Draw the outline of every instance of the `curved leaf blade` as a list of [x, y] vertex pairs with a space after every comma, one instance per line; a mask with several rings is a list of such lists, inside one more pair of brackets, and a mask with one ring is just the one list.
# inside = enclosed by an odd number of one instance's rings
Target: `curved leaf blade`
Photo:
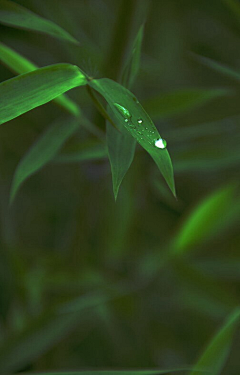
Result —
[[213, 60], [207, 57], [202, 56], [194, 53], [191, 53], [191, 55], [195, 60], [204, 65], [214, 70], [219, 73], [235, 80], [239, 82], [240, 80], [240, 73], [232, 68], [230, 68], [227, 66], [223, 64]]
[[[11, 48], [7, 46], [0, 42], [0, 60], [10, 69], [14, 72], [18, 74], [22, 74], [30, 72], [38, 69], [38, 66], [15, 51]], [[70, 113], [76, 116], [80, 116], [80, 110], [76, 103], [63, 94], [60, 96], [53, 100], [61, 106]]]
[[78, 123], [77, 119], [73, 118], [74, 119], [68, 119], [58, 120], [51, 125], [32, 146], [19, 163], [17, 168], [15, 172], [12, 184], [10, 196], [10, 202], [12, 203], [17, 192], [20, 187], [25, 180], [31, 175], [37, 171], [53, 159], [64, 143], [78, 128]]
[[0, 5], [0, 23], [9, 26], [39, 32], [56, 38], [76, 44], [80, 43], [66, 31], [51, 21], [47, 20], [22, 6], [15, 3], [11, 1], [5, 0], [1, 0]]
[[94, 142], [85, 143], [87, 142], [82, 142], [78, 144], [77, 144], [71, 149], [62, 152], [58, 155], [52, 160], [55, 163], [71, 163], [83, 161], [96, 160], [102, 159], [107, 157], [107, 152], [106, 147], [104, 143]]
[[232, 184], [220, 188], [202, 201], [198, 205], [189, 216], [186, 220], [175, 239], [173, 245], [173, 254], [178, 255], [187, 253], [191, 249], [201, 243], [218, 230], [220, 230], [224, 222], [223, 218], [228, 217], [229, 208], [233, 207], [234, 194], [236, 189], [236, 185]]
[[[101, 79], [89, 81], [88, 84], [102, 95], [108, 103], [114, 116], [114, 118], [119, 128], [123, 134], [128, 131], [137, 141], [153, 158], [172, 192], [175, 196], [175, 188], [172, 163], [168, 151], [165, 149], [160, 149], [155, 147], [154, 143], [160, 136], [158, 131], [150, 118], [138, 101], [136, 97], [128, 90], [119, 84], [107, 78], [103, 78]], [[119, 105], [127, 109], [131, 120], [131, 124], [129, 127], [129, 122], [126, 122], [124, 116], [120, 113], [115, 104]]]
[[108, 151], [108, 155], [110, 162], [112, 175], [113, 189], [114, 197], [116, 201], [118, 194], [120, 186], [124, 177], [132, 163], [134, 156], [135, 152], [136, 142], [131, 135], [125, 132], [121, 133], [115, 129], [110, 123], [107, 123], [106, 133], [107, 147]]
[[144, 104], [146, 110], [150, 113], [153, 118], [162, 118], [176, 116], [202, 106], [212, 100], [224, 96], [228, 95], [232, 92], [230, 90], [222, 89], [205, 89], [195, 88], [197, 89], [192, 89], [176, 90], [171, 92], [165, 93], [148, 100]]
[[85, 76], [80, 72], [77, 66], [66, 64], [58, 64], [38, 69], [29, 73], [23, 74], [8, 80], [0, 84], [0, 124], [4, 123], [21, 115], [54, 99], [65, 92], [73, 88], [83, 85], [87, 83]]
[[201, 375], [202, 371], [197, 370], [206, 368], [206, 374], [216, 375], [220, 375], [222, 369], [225, 363], [229, 353], [233, 337], [234, 332], [236, 329], [239, 322], [240, 316], [240, 308], [237, 308], [228, 318], [224, 324], [213, 338], [201, 357], [200, 358], [197, 363], [194, 370], [189, 375]]
[[124, 69], [123, 72], [121, 81], [124, 87], [131, 88], [134, 83], [135, 80], [139, 70], [141, 53], [142, 41], [143, 39], [144, 25], [141, 25], [134, 41], [133, 44], [131, 52]]

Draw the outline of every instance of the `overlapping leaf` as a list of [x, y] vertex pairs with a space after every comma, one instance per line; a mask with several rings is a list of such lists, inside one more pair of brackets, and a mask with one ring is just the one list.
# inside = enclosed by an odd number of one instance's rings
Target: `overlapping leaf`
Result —
[[[103, 78], [104, 79], [93, 80], [89, 82], [89, 85], [101, 94], [107, 101], [110, 107], [117, 125], [123, 134], [128, 131], [137, 141], [151, 156], [153, 158], [174, 195], [175, 195], [175, 188], [172, 164], [168, 151], [165, 149], [160, 149], [155, 146], [155, 141], [160, 138], [159, 133], [152, 121], [135, 96], [128, 90], [119, 84], [109, 79]], [[119, 106], [125, 108], [129, 114], [128, 122], [127, 119], [119, 110]]]
[[46, 34], [71, 43], [79, 44], [79, 42], [66, 31], [57, 25], [53, 22], [45, 19], [36, 14], [22, 6], [11, 1], [5, 0], [1, 0], [0, 5], [0, 23], [9, 26], [38, 32]]
[[228, 95], [232, 92], [226, 89], [201, 89], [189, 89], [177, 90], [159, 95], [149, 99], [144, 103], [146, 110], [151, 113], [152, 118], [162, 118], [175, 116], [194, 109], [201, 106], [210, 101], [217, 98]]
[[220, 230], [224, 222], [224, 218], [227, 217], [229, 208], [233, 207], [233, 200], [236, 187], [234, 184], [230, 184], [219, 189], [204, 200], [196, 207], [185, 222], [174, 240], [173, 249], [173, 254], [184, 254], [194, 246], [196, 246], [201, 243], [218, 230]]
[[85, 77], [76, 66], [68, 64], [57, 64], [47, 67], [38, 69], [29, 73], [23, 74], [8, 80], [0, 84], [0, 124], [1, 124], [17, 117], [24, 113], [25, 113], [36, 107], [40, 106], [52, 100], [58, 96], [71, 89], [86, 84], [86, 79]]
[[30, 149], [20, 162], [15, 172], [11, 189], [10, 200], [12, 202], [19, 188], [26, 178], [27, 178], [45, 165], [52, 160], [67, 139], [77, 130], [79, 125], [77, 119], [68, 119], [64, 118], [53, 123], [42, 135], [31, 147]]
[[234, 333], [236, 330], [240, 317], [240, 309], [238, 308], [229, 316], [226, 322], [217, 333], [213, 338], [201, 357], [198, 361], [195, 368], [190, 375], [200, 375], [204, 372], [197, 370], [200, 369], [205, 369], [204, 373], [208, 374], [215, 375], [220, 375], [229, 353]]
[[[30, 72], [38, 69], [38, 66], [12, 49], [0, 42], [0, 60], [10, 69], [14, 72], [18, 74], [22, 74]], [[70, 113], [76, 116], [80, 116], [80, 110], [76, 103], [75, 103], [63, 94], [60, 96], [53, 100], [61, 106]]]

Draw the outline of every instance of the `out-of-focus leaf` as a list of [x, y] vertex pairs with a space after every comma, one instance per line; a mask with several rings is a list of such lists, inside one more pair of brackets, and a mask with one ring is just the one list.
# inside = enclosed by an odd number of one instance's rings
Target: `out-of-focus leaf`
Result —
[[[12, 49], [0, 42], [0, 60], [10, 69], [14, 72], [18, 74], [22, 74], [30, 72], [38, 69], [38, 66], [33, 63]], [[76, 116], [80, 116], [80, 110], [76, 103], [67, 97], [63, 95], [60, 96], [53, 100], [60, 105], [70, 113]]]
[[232, 184], [219, 189], [202, 201], [198, 205], [192, 212], [183, 224], [173, 243], [173, 254], [179, 255], [184, 254], [194, 247], [206, 240], [207, 238], [221, 229], [225, 222], [225, 218], [228, 211], [234, 204], [234, 195], [236, 188], [235, 184]]
[[145, 101], [144, 106], [149, 113], [151, 113], [151, 117], [156, 118], [161, 118], [175, 116], [194, 109], [203, 105], [211, 100], [224, 96], [228, 95], [232, 92], [230, 90], [218, 89], [192, 89], [188, 89], [178, 90], [171, 92], [162, 94], [149, 99]]
[[215, 61], [209, 58], [193, 53], [191, 53], [191, 55], [195, 60], [204, 65], [228, 77], [238, 81], [239, 83], [240, 79], [240, 73], [229, 67], [221, 63]]
[[48, 102], [67, 91], [73, 88], [87, 84], [86, 83], [86, 78], [80, 71], [77, 66], [66, 64], [58, 64], [38, 69], [29, 73], [23, 74], [8, 80], [0, 84], [0, 124], [4, 123], [25, 113], [36, 107], [40, 106]]
[[[64, 337], [71, 332], [76, 327], [82, 324], [86, 325], [86, 320], [89, 315], [88, 309], [96, 306], [109, 300], [108, 296], [98, 294], [100, 295], [84, 296], [78, 300], [77, 305], [74, 301], [74, 309], [72, 309], [72, 304], [70, 302], [64, 306], [64, 309], [58, 308], [31, 321], [25, 330], [8, 338], [0, 349], [0, 374], [8, 374], [16, 371], [27, 365], [54, 346]], [[87, 323], [88, 329], [91, 329], [93, 325], [88, 318]]]
[[239, 22], [240, 22], [240, 5], [238, 1], [236, 0], [222, 0], [223, 2], [224, 3], [230, 8], [235, 15]]
[[79, 44], [79, 42], [67, 32], [59, 26], [53, 22], [45, 19], [36, 14], [14, 2], [6, 0], [1, 0], [0, 5], [0, 23], [9, 26], [39, 32], [51, 36], [55, 37], [59, 39], [77, 44]]
[[52, 124], [32, 146], [30, 149], [20, 162], [15, 172], [11, 189], [10, 197], [10, 201], [12, 202], [19, 188], [26, 178], [27, 178], [45, 165], [53, 159], [64, 143], [78, 128], [79, 124], [77, 119], [68, 119], [64, 119], [58, 120]]
[[224, 365], [229, 354], [230, 349], [234, 333], [236, 329], [239, 322], [240, 314], [240, 309], [238, 308], [230, 315], [224, 324], [213, 338], [210, 343], [207, 347], [203, 354], [198, 361], [195, 368], [189, 375], [199, 375], [203, 372], [197, 369], [206, 369], [206, 374], [217, 375], [221, 374], [221, 371]]
[[[107, 101], [110, 107], [117, 125], [123, 134], [128, 130], [130, 133], [137, 141], [151, 156], [154, 160], [174, 195], [175, 195], [175, 188], [172, 164], [168, 151], [165, 149], [160, 149], [155, 146], [155, 141], [161, 138], [158, 131], [150, 118], [138, 101], [136, 97], [128, 90], [119, 84], [109, 79], [102, 78], [104, 79], [93, 80], [89, 82], [89, 85], [101, 94]], [[119, 107], [126, 109], [127, 116], [124, 115], [125, 111], [119, 110]]]
[[141, 25], [141, 26], [133, 43], [133, 45], [125, 67], [123, 71], [121, 82], [124, 87], [131, 89], [132, 86], [135, 80], [139, 70], [142, 42], [143, 37], [144, 25]]
[[80, 142], [82, 143], [76, 145], [67, 151], [65, 151], [61, 153], [53, 159], [53, 162], [60, 163], [69, 163], [83, 161], [98, 159], [106, 158], [107, 156], [107, 152], [105, 144], [97, 142], [85, 143]]

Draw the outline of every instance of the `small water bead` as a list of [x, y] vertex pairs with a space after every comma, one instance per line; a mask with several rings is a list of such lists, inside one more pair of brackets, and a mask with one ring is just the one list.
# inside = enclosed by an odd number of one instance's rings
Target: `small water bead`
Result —
[[137, 120], [138, 124], [142, 124], [143, 122], [144, 121], [140, 118]]
[[114, 103], [113, 105], [124, 118], [125, 120], [123, 121], [128, 122], [129, 118], [130, 120], [132, 116], [128, 110], [123, 106], [117, 103]]
[[162, 139], [164, 138], [160, 138], [156, 140], [154, 144], [155, 146], [156, 147], [161, 149], [165, 149], [167, 147], [167, 143], [166, 140]]

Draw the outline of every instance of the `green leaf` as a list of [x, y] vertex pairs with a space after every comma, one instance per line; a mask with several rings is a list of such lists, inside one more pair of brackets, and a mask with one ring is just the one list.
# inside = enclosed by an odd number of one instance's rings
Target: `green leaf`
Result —
[[117, 198], [118, 194], [121, 183], [131, 164], [133, 160], [135, 152], [136, 142], [131, 135], [125, 132], [121, 133], [114, 128], [109, 122], [107, 122], [106, 135], [108, 155], [110, 162], [112, 174], [113, 189], [115, 201]]
[[[131, 165], [134, 157], [136, 145], [136, 141], [129, 133], [125, 132], [120, 132], [115, 130], [107, 121], [106, 132], [106, 137], [108, 150], [108, 154], [111, 167], [113, 185], [113, 189], [115, 200], [117, 199], [118, 192], [122, 181], [124, 177]], [[139, 69], [140, 61], [142, 40], [143, 36], [143, 32], [144, 26], [142, 25], [139, 30], [133, 44], [132, 48], [122, 75], [121, 82], [126, 88], [131, 88], [136, 78]]]
[[77, 44], [80, 43], [67, 32], [59, 26], [53, 22], [45, 19], [36, 14], [29, 10], [11, 1], [5, 0], [1, 0], [0, 5], [0, 23], [8, 26], [39, 32], [62, 40]]
[[56, 163], [68, 163], [84, 161], [106, 158], [107, 156], [107, 152], [105, 144], [97, 142], [93, 142], [85, 143], [87, 142], [83, 142], [76, 144], [72, 147], [66, 151], [64, 151], [55, 157], [52, 161]]
[[[30, 72], [38, 69], [38, 66], [15, 51], [7, 46], [0, 42], [0, 60], [9, 68], [14, 72], [18, 74], [22, 74]], [[63, 95], [60, 96], [53, 100], [61, 106], [70, 113], [76, 116], [80, 116], [80, 110], [76, 103], [67, 97]]]
[[217, 333], [213, 338], [200, 358], [197, 363], [194, 370], [192, 371], [190, 375], [198, 375], [203, 374], [198, 369], [206, 369], [206, 374], [217, 375], [221, 374], [223, 367], [229, 354], [233, 336], [239, 322], [240, 314], [240, 308], [238, 308], [229, 316], [226, 322]]
[[153, 118], [162, 118], [174, 116], [179, 115], [183, 113], [194, 109], [203, 105], [211, 100], [224, 96], [228, 95], [232, 92], [230, 90], [218, 89], [199, 89], [194, 89], [176, 90], [168, 93], [164, 93], [151, 99], [151, 98], [147, 100], [144, 104], [146, 110], [150, 113]]
[[53, 159], [64, 143], [78, 128], [79, 124], [76, 118], [70, 119], [66, 119], [58, 120], [51, 125], [32, 146], [20, 162], [15, 172], [11, 189], [10, 197], [10, 201], [12, 202], [19, 188], [24, 181], [31, 175], [37, 171]]
[[89, 85], [101, 94], [107, 101], [110, 107], [117, 125], [123, 134], [125, 134], [127, 130], [137, 141], [153, 158], [164, 177], [173, 194], [175, 195], [175, 189], [172, 164], [167, 149], [161, 149], [155, 146], [155, 141], [160, 138], [161, 138], [158, 131], [150, 118], [138, 101], [136, 97], [128, 90], [119, 84], [109, 79], [103, 78], [104, 79], [93, 80], [89, 82]]
[[144, 25], [141, 25], [141, 26], [133, 43], [132, 49], [127, 61], [126, 65], [123, 71], [121, 82], [123, 86], [130, 89], [134, 83], [135, 80], [139, 70], [141, 53], [142, 41], [143, 37]]
[[222, 0], [223, 2], [224, 3], [230, 8], [235, 15], [239, 22], [240, 22], [240, 5], [238, 1], [236, 0]]
[[225, 223], [224, 218], [228, 218], [229, 208], [233, 207], [234, 203], [234, 194], [237, 187], [233, 184], [222, 187], [213, 193], [198, 204], [183, 224], [183, 225], [173, 243], [173, 254], [185, 254], [189, 250], [206, 240], [210, 236], [220, 230]]
[[197, 61], [204, 65], [222, 74], [239, 82], [240, 80], [240, 73], [229, 67], [225, 65], [215, 61], [209, 58], [193, 53], [191, 53], [191, 56]]
[[84, 75], [79, 70], [77, 66], [66, 64], [58, 64], [38, 69], [29, 73], [23, 74], [8, 80], [0, 84], [0, 124], [4, 123], [25, 113], [36, 107], [40, 106], [48, 102], [67, 91], [78, 86], [85, 85], [87, 81]]
[[76, 300], [71, 301], [64, 305], [53, 309], [28, 322], [27, 326], [22, 332], [10, 335], [4, 342], [0, 349], [0, 373], [5, 374], [12, 373], [26, 366], [44, 353], [45, 353], [53, 347], [67, 335], [71, 333], [74, 329], [82, 324], [92, 329], [91, 318], [89, 309], [93, 309], [100, 304], [105, 302], [112, 298], [114, 298], [100, 293], [95, 295], [86, 295], [82, 296]]

